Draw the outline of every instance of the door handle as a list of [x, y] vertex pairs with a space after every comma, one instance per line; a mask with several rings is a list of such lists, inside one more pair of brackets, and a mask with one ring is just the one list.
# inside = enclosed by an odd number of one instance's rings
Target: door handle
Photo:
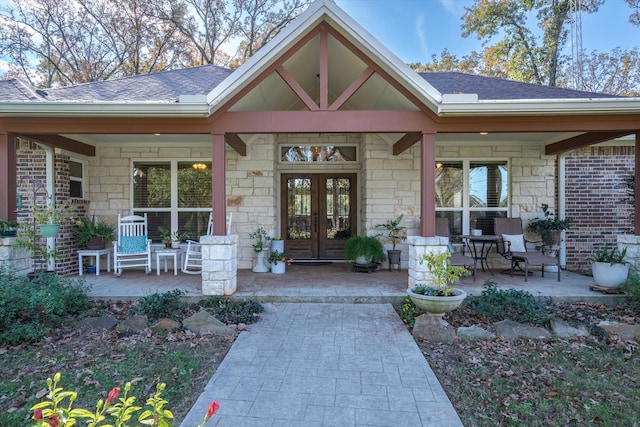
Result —
[[314, 212], [313, 215], [313, 221], [314, 229], [314, 233], [317, 233], [318, 231], [318, 212]]

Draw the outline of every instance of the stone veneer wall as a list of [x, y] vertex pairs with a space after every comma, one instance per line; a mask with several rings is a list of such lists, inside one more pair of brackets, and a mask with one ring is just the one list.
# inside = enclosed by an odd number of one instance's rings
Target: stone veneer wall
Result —
[[626, 194], [624, 178], [635, 171], [634, 146], [592, 146], [570, 152], [566, 157], [566, 217], [573, 220], [571, 229], [566, 232], [567, 267], [576, 272], [591, 273], [591, 267], [588, 258], [595, 248], [615, 247], [619, 235], [632, 234], [633, 226], [633, 207], [625, 202]]

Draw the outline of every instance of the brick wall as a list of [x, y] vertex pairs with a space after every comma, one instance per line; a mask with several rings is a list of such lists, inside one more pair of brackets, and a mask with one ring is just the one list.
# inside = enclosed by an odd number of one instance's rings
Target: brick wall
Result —
[[617, 235], [631, 233], [633, 225], [633, 207], [623, 201], [626, 197], [625, 177], [635, 170], [634, 147], [624, 146], [615, 147], [605, 146], [593, 146], [571, 152], [566, 158], [566, 217], [572, 219], [572, 228], [566, 232], [567, 267], [571, 270], [590, 274], [591, 268], [588, 258], [595, 248], [612, 247], [616, 245]]

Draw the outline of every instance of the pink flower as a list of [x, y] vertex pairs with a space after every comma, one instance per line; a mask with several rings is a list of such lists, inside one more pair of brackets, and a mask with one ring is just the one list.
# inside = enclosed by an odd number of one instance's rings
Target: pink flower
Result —
[[57, 414], [53, 414], [49, 417], [48, 422], [50, 426], [51, 427], [58, 427], [60, 422]]
[[216, 414], [216, 413], [220, 407], [220, 405], [218, 402], [214, 401], [209, 405], [207, 412], [207, 414], [205, 420], [207, 420], [211, 417]]
[[41, 409], [36, 409], [34, 412], [33, 418], [37, 421], [39, 421], [43, 420], [43, 414]]
[[105, 403], [112, 404], [114, 400], [118, 397], [120, 390], [120, 388], [116, 387], [114, 387], [109, 393]]

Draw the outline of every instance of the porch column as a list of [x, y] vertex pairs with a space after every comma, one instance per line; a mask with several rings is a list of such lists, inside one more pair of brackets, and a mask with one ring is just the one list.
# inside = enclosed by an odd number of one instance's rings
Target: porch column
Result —
[[438, 253], [448, 251], [448, 238], [441, 236], [428, 237], [414, 236], [408, 236], [406, 242], [409, 247], [408, 280], [408, 289], [412, 288], [419, 284], [428, 285], [432, 285], [433, 279], [426, 263], [420, 263], [423, 256], [431, 252]]
[[4, 132], [0, 132], [0, 219], [16, 219], [16, 179], [17, 175], [16, 160], [16, 144], [15, 135]]
[[226, 172], [225, 139], [223, 133], [212, 134], [212, 187], [213, 235], [220, 236], [226, 235]]
[[634, 200], [634, 208], [635, 212], [634, 217], [634, 233], [636, 236], [640, 236], [640, 169], [640, 132], [636, 132], [635, 137], [635, 144], [634, 148], [635, 152], [635, 165]]
[[436, 133], [423, 133], [421, 143], [421, 236], [435, 236], [435, 139]]

